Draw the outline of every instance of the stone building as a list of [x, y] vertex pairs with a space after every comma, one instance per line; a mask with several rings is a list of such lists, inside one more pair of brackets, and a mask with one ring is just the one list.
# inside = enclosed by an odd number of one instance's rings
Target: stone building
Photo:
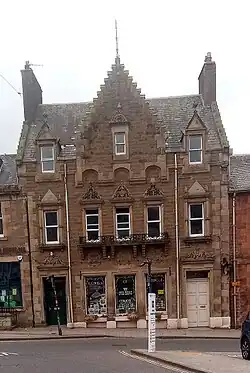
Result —
[[214, 327], [226, 327], [230, 326], [229, 305], [229, 278], [222, 270], [221, 261], [229, 256], [228, 179], [229, 147], [216, 101], [216, 65], [208, 52], [199, 77], [199, 94], [164, 98], [146, 99], [121, 62], [118, 55], [97, 95], [91, 102], [70, 104], [43, 104], [41, 88], [28, 62], [22, 72], [25, 120], [22, 127], [17, 156], [18, 176], [20, 185], [27, 196], [29, 215], [35, 324], [55, 324], [55, 316], [53, 295], [49, 276], [54, 275], [60, 309], [61, 322], [70, 326], [135, 327], [146, 328], [147, 310], [147, 265], [141, 266], [146, 261], [152, 263], [152, 290], [156, 293], [157, 327], [165, 328], [209, 326]]
[[19, 185], [18, 187], [15, 159], [15, 155], [1, 155], [0, 158], [0, 328], [8, 328], [17, 322], [20, 325], [32, 324], [32, 308], [31, 295], [29, 249], [28, 240], [27, 218], [26, 209], [26, 200], [22, 194]]
[[246, 155], [235, 155], [230, 158], [230, 226], [231, 230], [230, 235], [231, 249], [229, 267], [232, 283], [230, 291], [231, 297], [231, 310], [232, 326], [240, 327], [247, 314], [250, 309], [250, 233], [249, 229], [250, 217], [250, 154]]

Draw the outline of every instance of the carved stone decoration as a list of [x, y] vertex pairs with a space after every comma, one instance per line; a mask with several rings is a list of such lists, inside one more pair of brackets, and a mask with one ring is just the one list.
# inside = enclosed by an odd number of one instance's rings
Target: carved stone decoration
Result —
[[100, 195], [98, 193], [95, 189], [92, 183], [89, 183], [89, 187], [87, 191], [83, 196], [83, 200], [98, 200], [100, 199]]
[[132, 260], [132, 256], [130, 251], [126, 250], [121, 250], [123, 251], [118, 251], [118, 252], [116, 256], [116, 263], [119, 265], [127, 265], [131, 264]]
[[191, 186], [187, 192], [189, 196], [198, 196], [206, 194], [206, 191], [204, 187], [203, 189], [203, 186], [197, 181], [195, 181], [192, 186]]
[[98, 267], [102, 262], [102, 257], [101, 253], [96, 251], [92, 251], [87, 254], [87, 260], [89, 267]]
[[56, 204], [60, 201], [58, 199], [53, 192], [49, 189], [41, 200], [41, 204]]
[[214, 260], [214, 256], [215, 257], [213, 253], [202, 250], [194, 249], [196, 250], [191, 251], [188, 255], [181, 259], [184, 261], [190, 261], [195, 260], [193, 261], [201, 260], [205, 261], [210, 260]]
[[147, 259], [151, 260], [154, 263], [163, 263], [165, 260], [165, 256], [163, 250], [160, 248], [154, 248], [152, 251], [152, 249], [148, 251], [147, 255]]
[[131, 198], [131, 194], [129, 192], [126, 186], [125, 186], [122, 182], [116, 190], [113, 196], [113, 199], [129, 199]]
[[26, 253], [26, 251], [25, 247], [21, 246], [16, 246], [18, 247], [0, 247], [0, 256], [8, 256], [24, 254]]
[[163, 195], [162, 191], [158, 188], [156, 187], [155, 183], [151, 183], [149, 187], [147, 189], [144, 194], [145, 197], [155, 197], [155, 196], [159, 197], [163, 197]]
[[119, 123], [123, 124], [128, 123], [128, 121], [126, 117], [123, 113], [121, 107], [120, 103], [119, 105], [118, 103], [117, 110], [112, 116], [110, 122], [110, 124], [115, 124]]
[[53, 254], [52, 256], [51, 254], [48, 256], [44, 258], [46, 259], [44, 259], [42, 264], [46, 266], [46, 265], [55, 266], [64, 266], [65, 264], [60, 258], [59, 256]]

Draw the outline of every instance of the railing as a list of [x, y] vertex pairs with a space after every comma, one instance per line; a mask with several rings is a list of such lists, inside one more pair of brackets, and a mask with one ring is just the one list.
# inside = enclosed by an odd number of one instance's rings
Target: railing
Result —
[[105, 246], [124, 245], [146, 244], [155, 243], [153, 244], [160, 243], [168, 243], [169, 239], [169, 236], [167, 232], [165, 232], [160, 235], [156, 237], [149, 237], [148, 234], [133, 234], [125, 238], [118, 238], [113, 235], [107, 235], [101, 236], [96, 240], [88, 240], [86, 236], [80, 236], [79, 239], [79, 245], [82, 246], [97, 246], [101, 245]]

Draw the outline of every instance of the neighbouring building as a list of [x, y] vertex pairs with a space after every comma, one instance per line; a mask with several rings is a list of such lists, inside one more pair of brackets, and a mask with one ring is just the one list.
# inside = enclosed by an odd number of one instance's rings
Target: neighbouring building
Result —
[[229, 162], [229, 146], [216, 101], [216, 65], [208, 52], [199, 77], [199, 94], [164, 98], [146, 99], [121, 62], [118, 55], [97, 95], [91, 102], [70, 104], [42, 104], [42, 90], [28, 61], [22, 73], [25, 122], [22, 128], [16, 160], [20, 187], [27, 197], [29, 217], [35, 325], [56, 324], [56, 318], [50, 275], [54, 277], [60, 309], [61, 322], [70, 326], [134, 327], [145, 328], [147, 316], [147, 265], [141, 265], [149, 260], [152, 264], [152, 289], [156, 294], [157, 328], [180, 328], [207, 326], [214, 327], [230, 327], [229, 302], [229, 276], [223, 270], [223, 262], [229, 258], [228, 170]]
[[230, 157], [230, 225], [231, 231], [230, 233], [231, 241], [230, 249], [231, 247], [229, 267], [231, 277], [231, 310], [232, 326], [240, 327], [247, 314], [250, 310], [250, 232], [249, 228], [250, 220], [250, 154], [244, 155], [235, 155]]
[[14, 155], [0, 155], [0, 328], [11, 328], [14, 324], [23, 325], [28, 325], [32, 324], [32, 311], [30, 273], [30, 269], [28, 237], [26, 205], [26, 200], [22, 194], [18, 184], [15, 157]]

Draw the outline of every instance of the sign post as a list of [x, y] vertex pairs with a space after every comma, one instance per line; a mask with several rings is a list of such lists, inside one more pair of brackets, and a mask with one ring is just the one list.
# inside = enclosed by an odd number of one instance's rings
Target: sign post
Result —
[[156, 310], [155, 305], [155, 301], [156, 297], [155, 293], [148, 293], [148, 352], [155, 352], [156, 348], [156, 332], [155, 313]]

